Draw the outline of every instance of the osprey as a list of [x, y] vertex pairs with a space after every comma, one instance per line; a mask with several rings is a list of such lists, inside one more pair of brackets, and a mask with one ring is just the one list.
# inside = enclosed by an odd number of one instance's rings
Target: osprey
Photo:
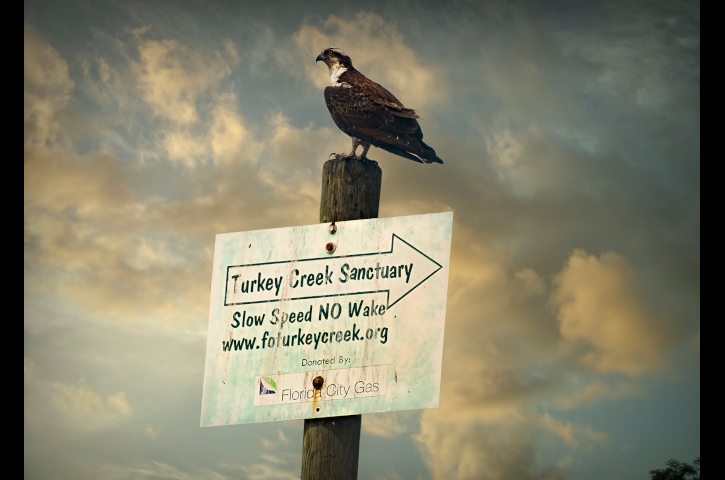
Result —
[[[420, 163], [443, 163], [434, 150], [422, 141], [423, 135], [417, 120], [418, 116], [413, 109], [407, 108], [388, 90], [367, 78], [353, 67], [350, 57], [338, 48], [327, 48], [315, 60], [322, 61], [328, 66], [332, 85], [324, 90], [325, 101], [334, 122], [341, 130], [352, 138], [352, 152], [348, 155], [335, 154], [337, 158], [351, 157], [365, 160], [370, 146], [374, 145], [389, 152]], [[362, 156], [356, 157], [356, 151], [361, 144], [363, 148]]]

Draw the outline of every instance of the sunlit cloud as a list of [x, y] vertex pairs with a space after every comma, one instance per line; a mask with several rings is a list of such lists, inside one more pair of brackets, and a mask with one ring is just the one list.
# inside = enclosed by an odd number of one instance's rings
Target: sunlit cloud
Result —
[[158, 41], [139, 38], [138, 43], [139, 62], [133, 65], [134, 72], [137, 78], [139, 90], [143, 99], [149, 104], [155, 114], [177, 123], [188, 124], [198, 119], [196, 103], [200, 95], [231, 73], [231, 66], [238, 59], [233, 46], [227, 41], [223, 52], [192, 50], [174, 40], [166, 40]]
[[662, 364], [667, 337], [667, 333], [638, 296], [638, 283], [634, 274], [624, 258], [612, 252], [606, 252], [598, 258], [581, 250], [574, 250], [564, 269], [555, 278], [556, 289], [552, 295], [552, 305], [556, 309], [562, 336], [568, 342], [583, 342], [592, 348], [580, 358], [583, 363], [603, 372], [620, 372], [630, 375], [638, 375]]
[[479, 416], [474, 420], [467, 415], [459, 416], [447, 414], [440, 410], [424, 411], [420, 434], [417, 439], [423, 449], [424, 458], [434, 479], [465, 479], [488, 478], [495, 480], [513, 479], [570, 478], [563, 470], [553, 466], [537, 471], [534, 458], [534, 440], [531, 421], [521, 416], [512, 413], [503, 417], [483, 419]]
[[126, 396], [125, 392], [121, 391], [107, 397], [105, 401], [106, 407], [124, 415], [130, 415], [134, 412], [130, 405]]
[[646, 393], [643, 388], [633, 383], [621, 383], [611, 386], [601, 381], [595, 381], [584, 388], [570, 395], [561, 395], [556, 402], [559, 409], [565, 410], [591, 404], [598, 401], [609, 399], [613, 399], [642, 396]]
[[552, 434], [562, 439], [565, 445], [573, 448], [577, 448], [584, 442], [593, 442], [600, 443], [609, 438], [605, 432], [597, 431], [588, 426], [584, 426], [569, 422], [565, 422], [557, 420], [547, 413], [542, 416], [537, 417], [537, 425]]
[[352, 59], [354, 67], [365, 75], [388, 89], [409, 108], [420, 109], [433, 101], [442, 101], [447, 93], [446, 79], [437, 72], [436, 66], [421, 59], [405, 41], [392, 22], [387, 21], [379, 15], [367, 12], [359, 12], [353, 18], [344, 19], [332, 14], [319, 25], [305, 25], [292, 35], [297, 55], [285, 55], [280, 59], [285, 63], [294, 65], [295, 69], [304, 72], [307, 80], [319, 90], [331, 84], [327, 68], [321, 64], [315, 64], [314, 60], [324, 48], [333, 47], [342, 48]]
[[24, 23], [24, 138], [26, 144], [43, 145], [47, 143], [54, 143], [59, 140], [60, 126], [58, 116], [68, 103], [75, 84], [69, 77], [68, 65], [64, 58], [43, 38], [36, 31], [31, 25]]
[[108, 396], [104, 400], [88, 383], [83, 377], [74, 385], [68, 385], [60, 383], [55, 383], [52, 387], [50, 397], [54, 406], [61, 412], [75, 418], [87, 416], [105, 411], [117, 413], [124, 415], [130, 415], [133, 411], [126, 397], [125, 392], [121, 391]]
[[161, 478], [175, 480], [224, 480], [231, 478], [213, 470], [206, 468], [199, 469], [195, 471], [186, 471], [165, 463], [155, 461], [148, 463], [140, 463], [130, 466], [107, 464], [103, 466], [100, 473], [106, 478], [117, 480], [128, 479], [157, 479]]
[[401, 417], [404, 417], [404, 414], [394, 412], [392, 413], [382, 413], [366, 415], [362, 417], [362, 429], [366, 432], [372, 435], [387, 438], [394, 438], [399, 436], [408, 432], [409, 428], [404, 421], [401, 421]]

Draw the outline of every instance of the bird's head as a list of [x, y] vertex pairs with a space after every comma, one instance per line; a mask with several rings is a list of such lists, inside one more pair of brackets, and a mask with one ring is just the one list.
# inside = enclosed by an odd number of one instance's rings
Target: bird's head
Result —
[[330, 67], [332, 67], [339, 64], [345, 67], [351, 67], [352, 63], [350, 57], [345, 54], [341, 49], [335, 47], [331, 47], [323, 50], [321, 54], [317, 56], [316, 61], [322, 61]]

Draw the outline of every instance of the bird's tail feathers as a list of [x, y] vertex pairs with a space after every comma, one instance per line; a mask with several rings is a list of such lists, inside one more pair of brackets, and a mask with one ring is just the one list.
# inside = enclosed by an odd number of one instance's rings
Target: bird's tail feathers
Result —
[[436, 163], [443, 164], [444, 162], [439, 157], [435, 155], [431, 155], [431, 156], [424, 157], [420, 157], [423, 161], [423, 162], [428, 164], [432, 163]]
[[423, 142], [421, 140], [421, 144], [423, 148], [423, 153], [418, 155], [425, 163], [438, 163], [443, 164], [444, 162], [437, 155], [434, 149], [433, 149]]
[[420, 140], [413, 137], [403, 136], [397, 137], [393, 140], [391, 139], [390, 143], [386, 142], [371, 142], [376, 146], [389, 152], [414, 161], [427, 164], [436, 163], [444, 163], [436, 154], [435, 150], [430, 147]]
[[414, 161], [420, 163], [426, 163], [421, 159], [422, 158], [412, 154], [401, 148], [393, 145], [385, 144], [376, 144], [376, 146], [382, 149], [394, 154]]

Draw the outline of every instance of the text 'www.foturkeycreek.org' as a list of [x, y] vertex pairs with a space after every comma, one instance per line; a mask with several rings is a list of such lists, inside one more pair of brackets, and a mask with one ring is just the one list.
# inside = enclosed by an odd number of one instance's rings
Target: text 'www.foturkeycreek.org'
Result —
[[231, 351], [286, 347], [313, 345], [316, 350], [320, 344], [337, 343], [356, 341], [379, 341], [383, 344], [387, 343], [388, 337], [388, 327], [368, 328], [363, 335], [362, 329], [353, 324], [351, 330], [328, 331], [312, 333], [303, 333], [302, 329], [298, 329], [298, 333], [291, 335], [283, 335], [279, 332], [276, 337], [265, 331], [261, 338], [254, 337], [250, 339], [245, 338], [225, 340], [222, 341], [224, 351]]

